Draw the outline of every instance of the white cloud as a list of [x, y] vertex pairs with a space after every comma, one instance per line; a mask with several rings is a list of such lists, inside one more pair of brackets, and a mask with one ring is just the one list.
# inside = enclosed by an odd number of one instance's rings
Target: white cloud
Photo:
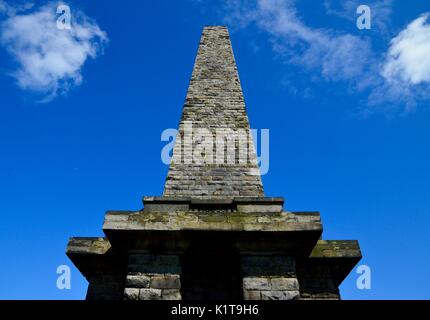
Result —
[[[388, 50], [384, 56], [383, 49], [375, 50], [372, 46], [371, 39], [366, 32], [358, 31], [355, 34], [332, 29], [314, 28], [305, 23], [297, 10], [295, 0], [258, 0], [252, 1], [228, 0], [225, 6], [226, 22], [235, 28], [242, 28], [254, 25], [269, 36], [273, 50], [282, 61], [291, 66], [298, 66], [301, 74], [305, 70], [312, 81], [316, 79], [332, 82], [346, 82], [348, 90], [367, 94], [367, 103], [362, 105], [364, 110], [359, 110], [362, 115], [375, 111], [389, 112], [400, 109], [406, 112], [413, 110], [418, 104], [430, 100], [430, 26], [427, 22], [429, 15], [424, 15], [413, 21], [389, 43]], [[373, 22], [379, 21], [378, 30], [380, 44], [384, 44], [389, 33], [392, 0], [379, 0], [371, 2]], [[331, 0], [325, 0], [326, 13], [355, 21], [357, 0], [345, 0], [337, 10], [330, 6]], [[387, 32], [380, 33], [385, 27]]]
[[416, 85], [426, 83], [430, 83], [430, 26], [427, 22], [429, 15], [423, 15], [412, 22], [391, 41], [386, 60], [383, 67], [382, 74], [385, 79], [390, 83], [401, 83], [409, 85]]
[[83, 13], [72, 8], [72, 29], [57, 29], [57, 22], [56, 5], [48, 4], [30, 12], [26, 11], [17, 13], [10, 13], [11, 7], [7, 7], [9, 16], [1, 23], [0, 36], [0, 43], [12, 56], [16, 62], [18, 68], [10, 73], [16, 80], [18, 86], [22, 89], [33, 91], [44, 96], [44, 100], [48, 101], [59, 94], [67, 92], [71, 87], [82, 84], [82, 68], [88, 58], [94, 58], [100, 53], [108, 39], [106, 33], [100, 29], [98, 25]]

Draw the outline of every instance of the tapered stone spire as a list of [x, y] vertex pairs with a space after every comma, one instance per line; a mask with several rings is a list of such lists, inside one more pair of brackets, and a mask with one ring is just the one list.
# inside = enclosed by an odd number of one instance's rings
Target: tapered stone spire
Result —
[[263, 197], [264, 193], [257, 163], [255, 149], [251, 134], [241, 86], [227, 27], [204, 27], [179, 127], [179, 133], [174, 148], [172, 160], [167, 177], [163, 195], [167, 197], [177, 196], [203, 198], [230, 197]]

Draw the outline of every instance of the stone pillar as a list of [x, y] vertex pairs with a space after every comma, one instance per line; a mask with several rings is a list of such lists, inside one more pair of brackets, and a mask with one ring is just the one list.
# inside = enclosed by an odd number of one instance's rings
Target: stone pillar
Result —
[[295, 267], [295, 259], [287, 256], [241, 256], [241, 266], [243, 277], [243, 294], [244, 300], [285, 300], [298, 299], [300, 296], [299, 289], [299, 285], [296, 274]]
[[124, 289], [124, 274], [118, 273], [116, 274], [96, 274], [88, 278], [89, 284], [86, 297], [86, 300], [121, 300]]
[[124, 299], [129, 300], [181, 300], [181, 283], [180, 278], [181, 272], [181, 268], [178, 255], [150, 254], [136, 254], [134, 253], [129, 255], [129, 261], [128, 270], [124, 292]]
[[339, 284], [335, 280], [334, 273], [336, 268], [328, 264], [324, 264], [324, 260], [322, 258], [321, 261], [311, 262], [306, 263], [305, 266], [299, 266], [298, 271], [298, 275], [300, 284], [301, 300], [340, 300]]

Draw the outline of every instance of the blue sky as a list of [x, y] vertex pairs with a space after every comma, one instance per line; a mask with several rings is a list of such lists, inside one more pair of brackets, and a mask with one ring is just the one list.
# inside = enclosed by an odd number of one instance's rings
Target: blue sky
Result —
[[[72, 30], [54, 29], [58, 2], [37, 1], [32, 7], [15, 1], [0, 1], [0, 204], [2, 219], [0, 226], [0, 299], [83, 299], [87, 283], [64, 254], [70, 236], [103, 236], [101, 226], [107, 209], [140, 209], [142, 195], [161, 195], [167, 168], [159, 156], [164, 143], [159, 139], [163, 130], [177, 127], [202, 28], [206, 25], [229, 25], [252, 129], [270, 129], [270, 170], [263, 178], [266, 195], [286, 197], [286, 210], [320, 210], [324, 225], [324, 239], [359, 239], [364, 257], [360, 264], [369, 265], [372, 271], [372, 290], [358, 290], [355, 285], [357, 274], [353, 271], [340, 288], [344, 299], [429, 299], [430, 281], [427, 272], [430, 258], [428, 225], [430, 221], [430, 152], [429, 145], [430, 23], [425, 14], [430, 11], [430, 4], [425, 1], [329, 1], [293, 0], [255, 1], [124, 1], [68, 1], [72, 15]], [[356, 26], [358, 4], [368, 4], [372, 11], [372, 29], [360, 31]], [[72, 290], [58, 290], [56, 268], [64, 263], [72, 267]]]

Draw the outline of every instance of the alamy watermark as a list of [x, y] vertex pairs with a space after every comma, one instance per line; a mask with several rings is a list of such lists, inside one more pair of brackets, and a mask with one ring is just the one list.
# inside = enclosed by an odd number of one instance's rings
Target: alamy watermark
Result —
[[71, 288], [71, 271], [69, 266], [65, 265], [61, 265], [57, 267], [56, 273], [59, 274], [59, 275], [56, 282], [57, 289], [62, 290], [70, 290]]
[[357, 289], [362, 290], [370, 290], [371, 288], [371, 270], [369, 266], [367, 265], [361, 265], [357, 267], [356, 272], [356, 273], [360, 275], [357, 279], [356, 281], [356, 285]]
[[[269, 129], [256, 130], [223, 128], [219, 128], [213, 129], [209, 128], [193, 127], [193, 123], [189, 121], [185, 121], [179, 130], [173, 129], [167, 129], [162, 132], [161, 137], [161, 141], [168, 142], [162, 149], [161, 154], [161, 159], [164, 164], [168, 165], [172, 164], [219, 165], [249, 165], [250, 168], [259, 166], [259, 170], [252, 171], [251, 174], [260, 175], [264, 175], [268, 173], [270, 156], [269, 149]], [[258, 145], [258, 141], [260, 141], [260, 156], [257, 155]]]
[[356, 13], [359, 14], [359, 15], [356, 21], [356, 25], [359, 30], [364, 30], [362, 29], [370, 30], [371, 28], [371, 10], [369, 6], [367, 5], [361, 5], [357, 7]]
[[61, 30], [70, 30], [71, 28], [71, 10], [69, 6], [67, 5], [62, 4], [57, 6], [57, 11], [56, 11], [59, 16], [57, 19], [56, 24], [58, 29]]

